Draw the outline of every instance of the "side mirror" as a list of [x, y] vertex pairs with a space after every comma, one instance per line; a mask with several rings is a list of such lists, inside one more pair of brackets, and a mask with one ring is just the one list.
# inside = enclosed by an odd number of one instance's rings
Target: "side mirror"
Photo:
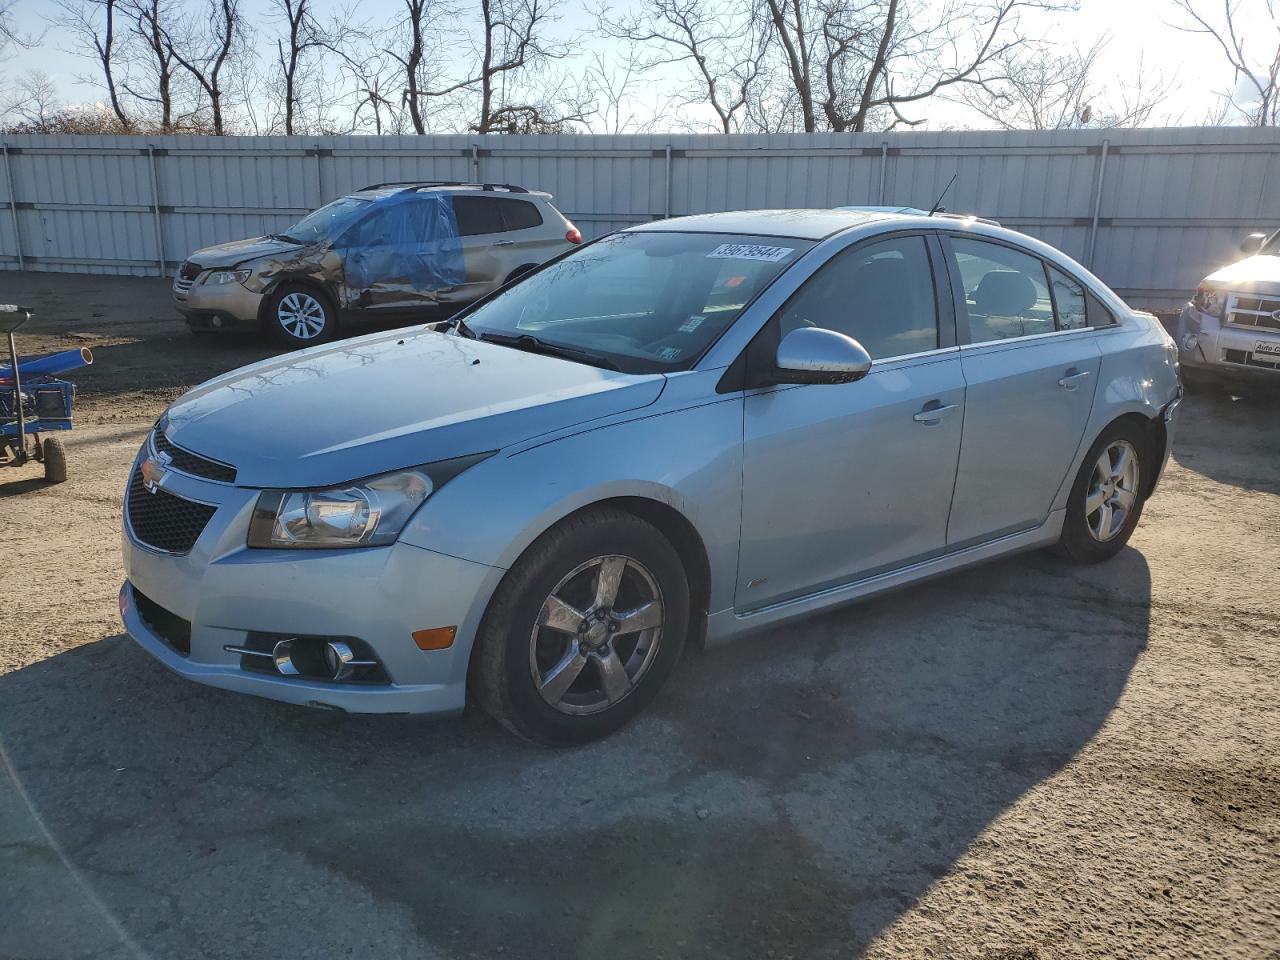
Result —
[[815, 384], [834, 384], [854, 382], [865, 377], [872, 367], [872, 359], [863, 346], [852, 338], [832, 330], [814, 327], [802, 327], [789, 332], [778, 345], [773, 380], [780, 383]]
[[1267, 237], [1266, 233], [1251, 233], [1241, 242], [1240, 247], [1241, 252], [1250, 255], [1256, 254], [1262, 247]]

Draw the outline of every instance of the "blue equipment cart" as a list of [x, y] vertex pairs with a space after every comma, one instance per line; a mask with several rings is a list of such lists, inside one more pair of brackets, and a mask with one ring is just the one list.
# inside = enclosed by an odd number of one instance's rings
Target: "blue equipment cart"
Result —
[[59, 437], [46, 435], [72, 429], [72, 408], [75, 390], [72, 382], [58, 379], [56, 375], [92, 363], [92, 354], [86, 347], [19, 362], [13, 333], [32, 317], [32, 309], [13, 305], [0, 305], [0, 332], [7, 336], [9, 366], [0, 365], [0, 466], [20, 466], [32, 460], [43, 464], [46, 482], [57, 483], [66, 480], [65, 447]]

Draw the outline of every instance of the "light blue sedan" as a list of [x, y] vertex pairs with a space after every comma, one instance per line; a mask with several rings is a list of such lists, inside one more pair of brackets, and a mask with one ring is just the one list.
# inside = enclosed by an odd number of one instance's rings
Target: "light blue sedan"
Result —
[[714, 214], [645, 224], [608, 236], [549, 263], [434, 329], [402, 329], [306, 350], [234, 371], [194, 389], [168, 409], [138, 454], [126, 492], [122, 615], [130, 635], [172, 670], [201, 683], [301, 704], [367, 713], [456, 713], [471, 699], [516, 733], [546, 743], [582, 742], [614, 731], [654, 698], [688, 644], [719, 641], [1016, 551], [1053, 546], [1076, 562], [1105, 561], [1126, 544], [1167, 460], [1179, 388], [1176, 347], [1152, 315], [1135, 312], [1081, 266], [1046, 244], [992, 224], [910, 214], [795, 210]]

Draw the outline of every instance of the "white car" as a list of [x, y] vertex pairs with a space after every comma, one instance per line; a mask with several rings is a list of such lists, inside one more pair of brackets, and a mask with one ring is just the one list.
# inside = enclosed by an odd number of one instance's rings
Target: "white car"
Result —
[[1238, 384], [1244, 382], [1280, 384], [1280, 229], [1270, 235], [1252, 233], [1240, 246], [1249, 256], [1206, 276], [1182, 311], [1176, 336], [1184, 378], [1192, 381]]

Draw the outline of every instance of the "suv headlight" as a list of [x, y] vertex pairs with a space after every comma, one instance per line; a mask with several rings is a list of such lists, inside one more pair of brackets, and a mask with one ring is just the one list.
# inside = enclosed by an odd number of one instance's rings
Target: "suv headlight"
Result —
[[1225, 297], [1223, 293], [1201, 282], [1192, 298], [1192, 305], [1201, 312], [1220, 319], [1223, 315], [1225, 307]]
[[245, 283], [253, 273], [251, 269], [238, 269], [227, 271], [214, 271], [209, 274], [204, 281], [204, 285], [221, 285], [231, 283]]
[[491, 455], [485, 453], [440, 462], [423, 467], [395, 471], [365, 480], [330, 488], [299, 491], [263, 491], [259, 496], [250, 524], [247, 545], [252, 548], [305, 548], [321, 549], [378, 546], [394, 543], [417, 508], [437, 489], [454, 476]]

